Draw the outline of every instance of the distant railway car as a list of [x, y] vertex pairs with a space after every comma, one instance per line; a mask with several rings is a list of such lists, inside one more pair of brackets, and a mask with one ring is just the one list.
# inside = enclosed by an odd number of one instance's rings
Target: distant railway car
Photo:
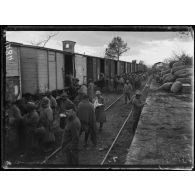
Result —
[[92, 63], [93, 61], [93, 75], [94, 81], [98, 80], [98, 72], [100, 72], [100, 61], [98, 61], [96, 57], [92, 57], [93, 59]]
[[133, 60], [132, 63], [132, 72], [136, 72], [136, 67], [135, 69], [136, 65], [136, 60]]
[[114, 60], [110, 60], [110, 77], [114, 77], [116, 73], [115, 72], [115, 61]]
[[92, 57], [87, 56], [87, 79], [92, 79], [94, 82], [95, 80], [94, 76], [93, 71], [94, 73], [93, 59]]
[[111, 74], [111, 60], [110, 59], [106, 59], [105, 62], [105, 74], [106, 78], [110, 78]]
[[126, 67], [127, 65], [127, 73], [130, 73], [132, 71], [130, 69], [131, 65], [128, 61]]

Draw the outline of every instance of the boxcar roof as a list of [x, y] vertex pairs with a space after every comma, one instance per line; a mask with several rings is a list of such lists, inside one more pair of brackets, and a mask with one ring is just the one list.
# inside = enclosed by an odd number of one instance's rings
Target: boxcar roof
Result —
[[[57, 52], [69, 54], [73, 55], [77, 54], [75, 55], [80, 55], [88, 57], [98, 58], [102, 59], [106, 59], [107, 58], [95, 56], [78, 53], [73, 52], [75, 53], [73, 53], [61, 50], [50, 48], [37, 46], [33, 45], [29, 45], [15, 42], [11, 42], [7, 41], [7, 43], [10, 43], [12, 45], [24, 47], [34, 48], [37, 49], [48, 50]], [[122, 61], [124, 60], [120, 60], [118, 61], [123, 62], [131, 63], [133, 62]], [[111, 60], [117, 61], [118, 60], [112, 59], [108, 59]]]

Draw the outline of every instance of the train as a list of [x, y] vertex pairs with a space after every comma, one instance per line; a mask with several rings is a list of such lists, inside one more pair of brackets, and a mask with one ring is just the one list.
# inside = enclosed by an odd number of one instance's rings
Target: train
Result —
[[79, 84], [86, 84], [89, 78], [94, 82], [98, 80], [101, 73], [105, 74], [105, 78], [110, 78], [116, 75], [120, 75], [124, 73], [137, 72], [142, 72], [146, 70], [146, 66], [142, 64], [137, 64], [135, 60], [131, 62], [121, 61], [82, 54], [74, 52], [75, 41], [63, 41], [62, 43], [63, 49], [61, 50], [30, 45], [23, 44], [14, 42], [6, 42], [6, 98], [12, 99], [17, 96], [19, 100], [23, 94], [29, 93], [31, 94], [44, 93], [48, 91], [61, 90], [65, 88], [65, 75], [70, 74], [74, 77], [79, 78]]

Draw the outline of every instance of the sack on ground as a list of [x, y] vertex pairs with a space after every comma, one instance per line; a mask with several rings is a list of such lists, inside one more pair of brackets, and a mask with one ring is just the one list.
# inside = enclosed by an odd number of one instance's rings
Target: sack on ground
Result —
[[167, 70], [160, 72], [164, 75], [170, 73], [171, 73], [171, 69], [167, 69]]
[[185, 65], [181, 62], [175, 62], [172, 67], [173, 68], [180, 66], [181, 66]]
[[173, 83], [174, 82], [169, 82], [165, 83], [158, 88], [158, 90], [162, 90], [169, 91]]
[[176, 71], [186, 69], [186, 66], [182, 65], [184, 66], [178, 66], [171, 69], [173, 75]]
[[171, 92], [175, 93], [179, 92], [182, 88], [182, 83], [179, 81], [175, 81], [177, 82], [174, 82], [171, 88]]
[[187, 69], [176, 70], [178, 71], [174, 72], [174, 75], [178, 78], [181, 76], [179, 75], [188, 74], [186, 75], [191, 75], [192, 73], [192, 69], [190, 68], [185, 68]]
[[163, 83], [172, 82], [174, 82], [176, 78], [175, 76], [170, 73], [163, 79]]
[[186, 77], [188, 78], [177, 78], [176, 81], [179, 81], [183, 84], [191, 84], [192, 82], [192, 78], [190, 77]]

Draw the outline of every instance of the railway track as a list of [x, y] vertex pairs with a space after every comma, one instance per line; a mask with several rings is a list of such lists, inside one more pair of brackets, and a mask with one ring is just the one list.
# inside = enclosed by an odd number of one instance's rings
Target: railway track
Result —
[[[124, 127], [129, 119], [130, 119], [130, 117], [132, 113], [133, 110], [132, 107], [128, 115], [123, 123], [116, 136], [114, 140], [108, 150], [106, 154], [100, 164], [100, 165], [104, 165], [104, 164], [110, 153], [117, 141], [121, 133], [124, 128]], [[150, 78], [149, 78], [144, 87], [142, 90], [142, 94], [146, 88], [146, 86], [147, 88], [150, 81]], [[133, 97], [132, 95], [131, 99], [131, 101]]]

